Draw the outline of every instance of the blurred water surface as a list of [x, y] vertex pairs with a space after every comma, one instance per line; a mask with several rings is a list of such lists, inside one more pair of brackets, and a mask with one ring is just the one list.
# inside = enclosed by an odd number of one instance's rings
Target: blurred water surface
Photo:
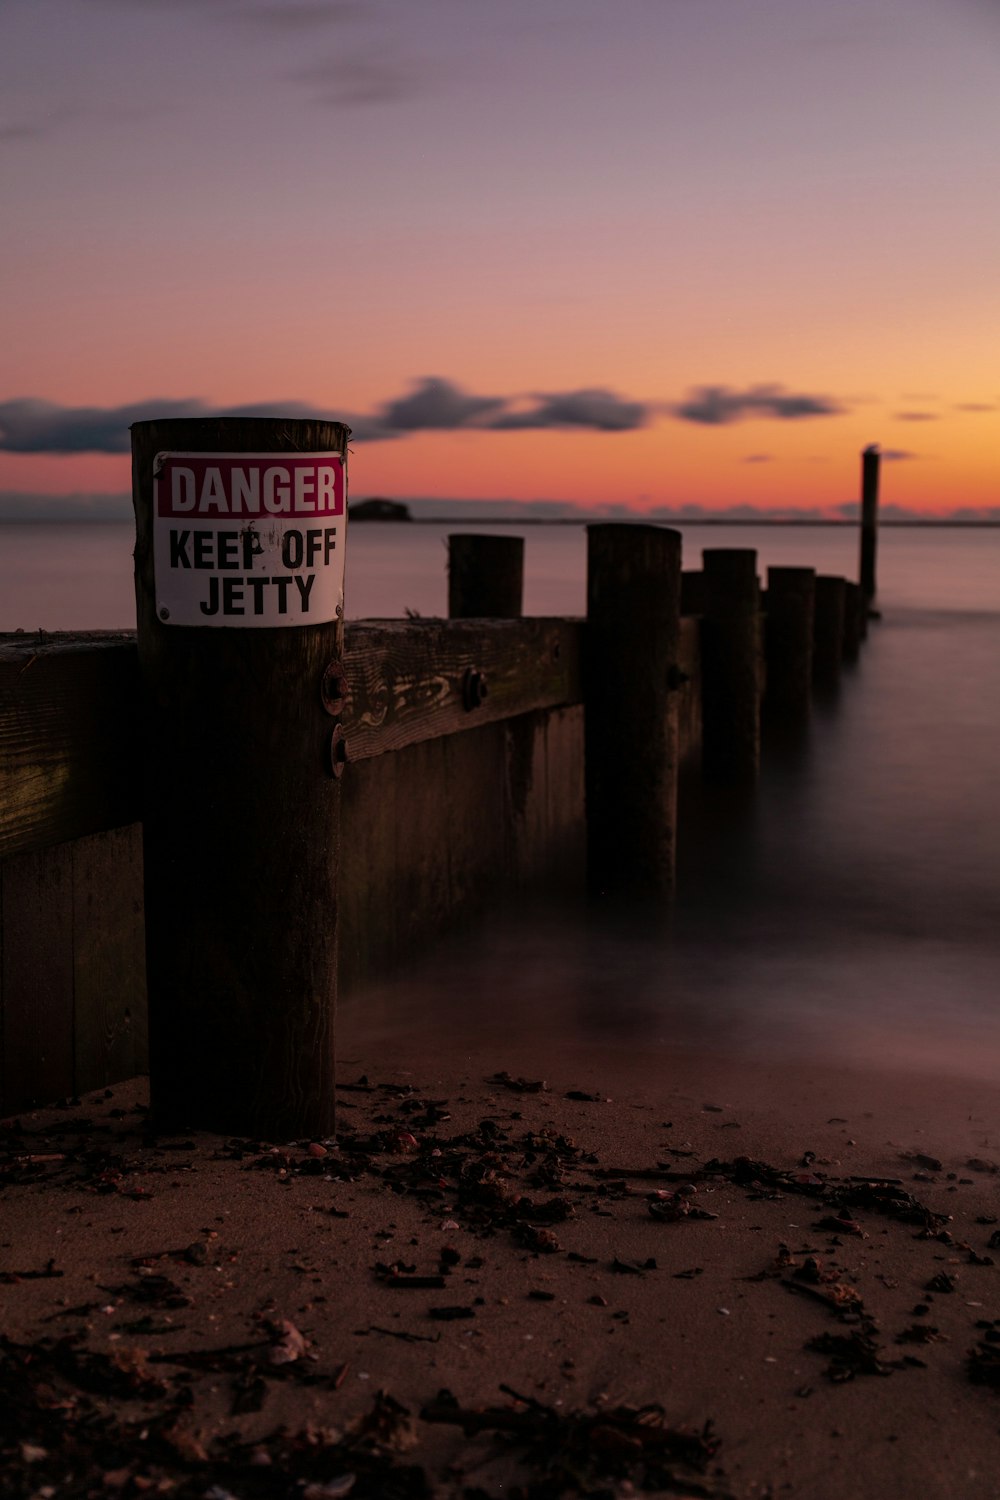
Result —
[[[645, 1050], [678, 1043], [722, 1048], [750, 1056], [818, 1056], [1000, 1077], [1000, 530], [885, 529], [880, 542], [879, 602], [883, 616], [835, 695], [817, 700], [810, 730], [798, 739], [768, 739], [761, 782], [753, 797], [703, 795], [695, 779], [685, 790], [680, 831], [679, 894], [669, 932], [611, 929], [600, 913], [539, 911], [443, 946], [398, 983], [364, 998], [369, 1026], [384, 1012], [387, 1029], [430, 1013], [473, 1038], [519, 1031], [632, 1041]], [[0, 524], [0, 629], [132, 628], [131, 527], [108, 522], [71, 525]], [[349, 537], [348, 616], [437, 615], [445, 611], [445, 537], [459, 526], [356, 524]], [[698, 566], [702, 546], [757, 547], [760, 563], [798, 563], [855, 576], [858, 537], [851, 527], [683, 527], [685, 565]], [[526, 608], [529, 613], [580, 614], [584, 608], [585, 535], [582, 526], [495, 526], [526, 537]]]

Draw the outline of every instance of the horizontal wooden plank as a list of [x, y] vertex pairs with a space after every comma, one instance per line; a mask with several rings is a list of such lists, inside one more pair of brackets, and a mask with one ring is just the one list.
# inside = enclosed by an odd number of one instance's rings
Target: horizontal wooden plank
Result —
[[[506, 621], [455, 620], [367, 621], [346, 629], [346, 651], [350, 696], [344, 722], [349, 760], [361, 760], [426, 740], [532, 711], [581, 701], [580, 655], [583, 622], [561, 619], [532, 618]], [[466, 678], [474, 672], [486, 689], [483, 700], [471, 708]]]
[[135, 821], [139, 804], [139, 680], [134, 636], [125, 634], [23, 635], [0, 635], [0, 856], [35, 849]]
[[[134, 635], [118, 633], [32, 635], [0, 634], [0, 858], [133, 823], [141, 818], [139, 679]], [[344, 723], [349, 759], [356, 761], [529, 711], [579, 702], [582, 622], [557, 619], [528, 619], [517, 621], [375, 621], [347, 625], [345, 649], [349, 694]], [[487, 694], [475, 707], [466, 707], [465, 681], [468, 672], [477, 672]]]

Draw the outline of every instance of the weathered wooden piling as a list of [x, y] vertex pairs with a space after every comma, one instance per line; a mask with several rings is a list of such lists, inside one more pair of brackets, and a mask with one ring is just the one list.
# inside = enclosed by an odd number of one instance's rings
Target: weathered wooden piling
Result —
[[861, 641], [865, 633], [865, 621], [866, 611], [863, 594], [860, 584], [845, 579], [842, 648], [842, 657], [846, 662], [855, 662], [859, 655]]
[[451, 618], [520, 618], [522, 614], [524, 541], [521, 537], [475, 534], [453, 534], [448, 537], [448, 613]]
[[761, 622], [756, 552], [751, 549], [704, 549], [703, 554], [704, 576], [704, 604], [702, 627], [703, 770], [707, 779], [720, 783], [739, 783], [752, 779], [758, 774], [760, 755], [760, 708]]
[[686, 616], [696, 616], [702, 614], [704, 603], [704, 573], [700, 570], [683, 570], [681, 577], [681, 615]]
[[813, 650], [813, 677], [816, 682], [829, 684], [839, 680], [843, 653], [845, 594], [845, 582], [843, 578], [829, 575], [817, 575], [815, 590], [815, 616]]
[[343, 663], [343, 563], [347, 427], [327, 420], [215, 419], [147, 420], [132, 427], [139, 663], [144, 705], [144, 856], [152, 1109], [158, 1127], [195, 1126], [274, 1140], [327, 1135], [333, 1129], [340, 777], [345, 753], [339, 719], [347, 689]]
[[862, 483], [859, 578], [866, 614], [876, 595], [877, 524], [881, 454], [877, 445], [871, 444], [862, 451]]
[[676, 530], [641, 524], [600, 524], [588, 526], [587, 618], [584, 675], [585, 715], [585, 758], [588, 884], [592, 894], [627, 900], [661, 900], [673, 894], [675, 874], [678, 744], [676, 697], [680, 619], [681, 535]]
[[764, 713], [769, 718], [805, 719], [808, 715], [811, 697], [815, 590], [815, 570], [807, 567], [773, 566], [768, 568], [765, 631], [766, 687], [764, 698]]

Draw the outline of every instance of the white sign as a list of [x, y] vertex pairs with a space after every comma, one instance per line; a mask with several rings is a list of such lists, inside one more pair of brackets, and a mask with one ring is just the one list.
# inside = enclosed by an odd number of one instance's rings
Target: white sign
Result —
[[346, 476], [344, 459], [338, 453], [222, 454], [160, 452], [154, 459], [154, 568], [157, 617], [165, 624], [246, 628], [302, 626], [332, 621], [343, 614], [346, 514]]

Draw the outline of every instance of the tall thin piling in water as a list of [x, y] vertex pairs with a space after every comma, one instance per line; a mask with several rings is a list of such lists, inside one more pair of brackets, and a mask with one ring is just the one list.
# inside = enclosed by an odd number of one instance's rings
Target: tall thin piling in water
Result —
[[880, 466], [881, 457], [878, 445], [872, 444], [864, 449], [862, 455], [862, 485], [859, 580], [863, 598], [863, 608], [866, 615], [876, 596], [876, 564]]
[[722, 784], [735, 784], [756, 778], [760, 762], [761, 622], [756, 552], [751, 549], [704, 549], [703, 554], [704, 592], [701, 638], [702, 661], [703, 769], [707, 779]]
[[345, 753], [339, 720], [347, 690], [343, 664], [343, 591], [348, 427], [320, 420], [210, 418], [141, 421], [132, 427], [138, 650], [144, 712], [143, 827], [151, 1095], [154, 1120], [163, 1128], [197, 1127], [273, 1140], [330, 1135], [334, 1124], [334, 1013], [336, 1000], [340, 785]]
[[675, 884], [678, 735], [676, 697], [680, 619], [681, 534], [674, 530], [643, 524], [601, 524], [588, 526], [587, 618], [584, 679], [585, 707], [585, 764], [588, 886], [593, 894], [624, 899], [669, 899]]

